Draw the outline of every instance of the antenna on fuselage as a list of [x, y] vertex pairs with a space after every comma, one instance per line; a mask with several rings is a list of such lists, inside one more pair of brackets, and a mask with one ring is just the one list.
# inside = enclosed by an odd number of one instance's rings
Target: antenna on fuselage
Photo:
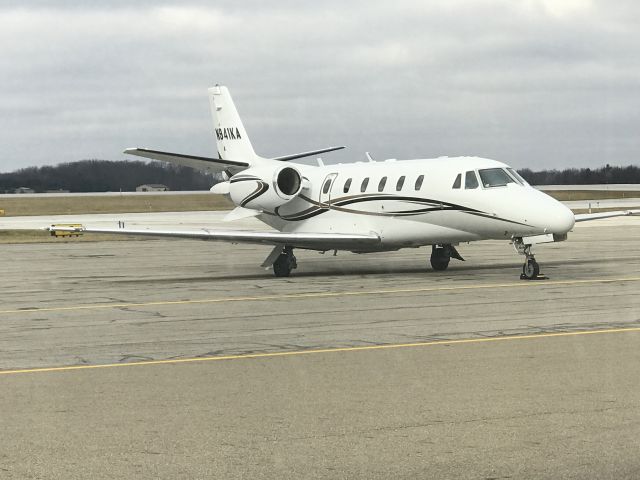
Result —
[[317, 162], [319, 167], [324, 167], [324, 163], [322, 159], [323, 158], [318, 157], [317, 160]]
[[365, 154], [369, 162], [374, 162], [374, 161], [369, 152], [365, 152]]

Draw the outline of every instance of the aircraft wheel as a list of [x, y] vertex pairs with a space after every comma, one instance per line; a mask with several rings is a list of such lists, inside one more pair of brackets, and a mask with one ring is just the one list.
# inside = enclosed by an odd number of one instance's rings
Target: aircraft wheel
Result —
[[440, 257], [431, 257], [431, 258], [430, 262], [433, 269], [437, 271], [443, 271], [447, 269], [449, 264], [449, 258], [445, 257], [444, 258]]
[[537, 278], [539, 273], [539, 265], [534, 258], [530, 258], [526, 260], [523, 266], [521, 278], [522, 279], [532, 280]]
[[434, 246], [430, 260], [431, 265], [434, 270], [438, 271], [442, 271], [446, 270], [449, 264], [450, 260], [450, 256], [446, 248], [435, 248]]
[[276, 277], [286, 277], [290, 276], [291, 271], [297, 267], [296, 257], [294, 256], [291, 248], [286, 248], [279, 256], [273, 265], [273, 270]]

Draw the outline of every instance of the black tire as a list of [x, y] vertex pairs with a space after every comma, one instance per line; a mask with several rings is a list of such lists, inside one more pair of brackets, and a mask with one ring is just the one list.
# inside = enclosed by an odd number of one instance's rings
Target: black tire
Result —
[[432, 268], [436, 271], [442, 271], [446, 270], [449, 264], [450, 260], [450, 256], [448, 255], [448, 251], [444, 248], [436, 248], [438, 249], [433, 249], [430, 261]]
[[286, 254], [281, 254], [273, 264], [273, 270], [276, 277], [286, 277], [290, 276], [292, 268], [290, 256]]
[[532, 280], [537, 278], [539, 274], [539, 265], [535, 259], [531, 258], [527, 259], [523, 266], [522, 273], [522, 278], [529, 280]]

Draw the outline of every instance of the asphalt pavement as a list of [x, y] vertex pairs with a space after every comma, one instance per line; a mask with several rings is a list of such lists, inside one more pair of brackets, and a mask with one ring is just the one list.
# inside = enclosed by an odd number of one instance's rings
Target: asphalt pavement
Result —
[[549, 280], [530, 282], [518, 280], [521, 259], [506, 242], [482, 242], [458, 247], [466, 262], [453, 262], [445, 273], [428, 269], [428, 248], [373, 255], [297, 253], [299, 267], [289, 279], [277, 279], [259, 267], [269, 248], [180, 240], [159, 240], [3, 245], [3, 274], [0, 280], [0, 478], [480, 478], [639, 478], [640, 379], [640, 226], [637, 218], [623, 218], [577, 226], [567, 242], [538, 247], [537, 258]]

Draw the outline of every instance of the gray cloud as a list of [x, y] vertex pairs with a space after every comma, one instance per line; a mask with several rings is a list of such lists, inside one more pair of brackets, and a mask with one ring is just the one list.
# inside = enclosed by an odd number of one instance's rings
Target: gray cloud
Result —
[[206, 155], [215, 151], [205, 89], [217, 82], [229, 85], [257, 151], [267, 156], [335, 144], [348, 144], [350, 149], [327, 158], [336, 161], [360, 160], [367, 149], [377, 157], [409, 158], [467, 154], [491, 157], [522, 167], [537, 168], [638, 163], [640, 117], [640, 34], [637, 30], [640, 8], [633, 2], [592, 2], [585, 0], [457, 0], [425, 2], [400, 0], [390, 4], [386, 2], [196, 2], [110, 2], [107, 6], [78, 1], [42, 2], [4, 2], [0, 11], [0, 145], [0, 172], [31, 165], [91, 158], [124, 158], [123, 147], [142, 146]]

